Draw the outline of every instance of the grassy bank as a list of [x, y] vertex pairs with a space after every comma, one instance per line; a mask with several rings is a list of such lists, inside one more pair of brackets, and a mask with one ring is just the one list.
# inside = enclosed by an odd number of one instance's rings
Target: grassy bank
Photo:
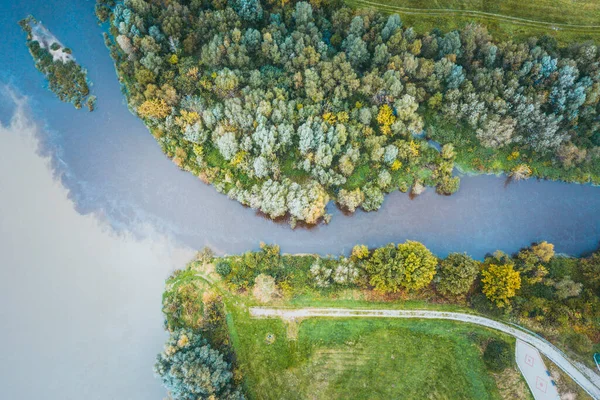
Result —
[[[597, 301], [586, 292], [562, 302], [552, 301], [557, 295], [541, 281], [531, 278], [531, 262], [541, 263], [548, 280], [570, 286], [569, 293], [582, 291], [583, 285], [560, 278], [565, 274], [579, 281], [588, 275], [576, 276], [571, 274], [575, 268], [586, 271], [593, 267], [596, 256], [584, 259], [568, 259], [554, 255], [552, 246], [544, 242], [523, 250], [512, 257], [499, 253], [477, 266], [478, 274], [488, 270], [488, 263], [514, 263], [525, 285], [506, 309], [498, 308], [483, 295], [480, 279], [473, 276], [459, 298], [441, 295], [448, 277], [444, 272], [448, 262], [468, 273], [468, 258], [454, 257], [439, 261], [437, 276], [428, 286], [417, 291], [403, 290], [388, 292], [374, 290], [367, 280], [372, 270], [370, 263], [381, 259], [381, 249], [370, 250], [363, 246], [355, 246], [349, 259], [307, 255], [282, 255], [277, 246], [261, 245], [261, 251], [217, 258], [208, 250], [198, 253], [198, 259], [168, 279], [162, 305], [167, 327], [171, 332], [183, 328], [199, 332], [231, 362], [235, 385], [241, 385], [250, 399], [343, 398], [420, 398], [419, 394], [426, 393], [435, 398], [526, 398], [531, 395], [511, 360], [501, 370], [490, 365], [489, 343], [492, 339], [515, 346], [512, 338], [487, 328], [451, 321], [362, 318], [308, 318], [299, 320], [262, 319], [249, 317], [249, 307], [260, 305], [289, 308], [336, 307], [359, 309], [421, 309], [475, 313], [506, 322], [513, 322], [538, 332], [579, 360], [588, 363], [595, 342], [585, 334], [595, 334], [597, 325], [586, 320], [596, 314], [585, 307], [594, 307]], [[541, 289], [552, 299], [544, 304], [547, 317], [534, 316], [528, 304], [541, 301], [535, 294]], [[557, 322], [550, 319], [558, 304], [563, 310], [573, 310], [583, 317], [579, 320], [562, 319]], [[419, 257], [419, 248], [408, 242], [414, 259]], [[575, 388], [559, 384], [565, 391], [578, 393]], [[407, 243], [396, 246], [397, 252], [406, 251]]]
[[485, 2], [474, 0], [438, 0], [434, 1], [414, 0], [345, 0], [348, 4], [356, 8], [373, 8], [388, 13], [399, 13], [407, 26], [412, 26], [419, 32], [426, 32], [436, 28], [446, 31], [459, 28], [470, 22], [482, 23], [499, 39], [525, 39], [531, 36], [539, 36], [547, 34], [556, 38], [560, 43], [565, 44], [575, 41], [596, 40], [600, 39], [600, 3], [592, 0], [569, 1], [565, 0], [536, 0], [528, 2], [522, 2], [515, 0], [507, 0], [500, 2]]
[[[460, 399], [464, 398], [499, 399], [517, 391], [521, 398], [530, 398], [523, 380], [513, 366], [498, 374], [490, 372], [483, 361], [483, 349], [491, 339], [505, 341], [514, 346], [514, 339], [489, 329], [448, 321], [379, 319], [369, 318], [328, 319], [324, 318], [287, 322], [277, 319], [251, 319], [247, 308], [260, 304], [249, 291], [234, 291], [214, 272], [213, 265], [195, 262], [167, 282], [165, 299], [177, 297], [177, 309], [165, 309], [169, 325], [199, 329], [195, 322], [212, 320], [207, 313], [206, 292], [212, 292], [219, 296], [225, 307], [224, 323], [212, 324], [209, 330], [202, 329], [209, 341], [233, 357], [238, 379], [249, 399], [355, 399], [420, 398], [426, 393], [433, 398]], [[293, 307], [319, 307], [330, 306], [360, 308], [422, 308], [458, 311], [467, 311], [466, 307], [450, 304], [434, 304], [419, 300], [388, 300], [373, 298], [358, 290], [322, 292], [305, 286], [290, 297], [274, 299], [272, 304]], [[302, 264], [308, 261], [307, 257], [296, 257], [297, 263]], [[298, 281], [304, 280], [299, 273]]]
[[317, 399], [354, 398], [358, 399], [421, 398], [425, 393], [432, 398], [461, 399], [465, 398], [492, 399], [502, 398], [493, 375], [487, 371], [482, 359], [481, 345], [500, 336], [492, 331], [445, 321], [380, 320], [352, 318], [344, 320], [314, 319], [288, 326], [279, 320], [260, 320], [250, 319], [247, 312], [233, 306], [231, 323], [235, 328], [237, 339], [234, 343], [238, 364], [245, 378], [246, 392], [250, 398], [263, 399]]
[[428, 135], [431, 139], [444, 143], [451, 142], [455, 147], [456, 154], [455, 165], [463, 172], [467, 174], [510, 174], [511, 170], [523, 164], [531, 167], [531, 177], [536, 178], [578, 183], [591, 183], [595, 185], [600, 185], [600, 161], [566, 168], [558, 160], [539, 154], [524, 146], [513, 144], [497, 149], [488, 148], [481, 146], [471, 129], [465, 126], [446, 122], [429, 112], [426, 117], [428, 129]]

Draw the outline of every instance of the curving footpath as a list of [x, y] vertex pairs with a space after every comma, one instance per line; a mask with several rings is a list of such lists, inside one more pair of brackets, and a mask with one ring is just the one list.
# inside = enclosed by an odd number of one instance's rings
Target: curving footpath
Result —
[[600, 377], [591, 369], [580, 363], [571, 360], [557, 348], [544, 339], [515, 326], [510, 325], [480, 316], [454, 312], [446, 312], [427, 310], [383, 310], [328, 308], [312, 308], [294, 309], [259, 307], [250, 307], [250, 316], [258, 318], [280, 318], [284, 320], [293, 320], [314, 317], [340, 317], [344, 318], [353, 317], [412, 318], [425, 319], [439, 319], [459, 321], [480, 325], [506, 333], [533, 346], [552, 361], [568, 375], [594, 399], [600, 399]]

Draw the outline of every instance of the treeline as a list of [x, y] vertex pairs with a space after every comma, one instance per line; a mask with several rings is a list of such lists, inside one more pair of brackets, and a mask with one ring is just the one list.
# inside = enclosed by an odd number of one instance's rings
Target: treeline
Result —
[[517, 322], [534, 330], [580, 354], [588, 356], [600, 341], [600, 251], [582, 259], [555, 255], [553, 245], [545, 242], [535, 244], [511, 256], [498, 251], [479, 262], [462, 253], [451, 253], [445, 258], [437, 258], [420, 242], [408, 241], [401, 244], [390, 244], [373, 250], [361, 245], [355, 246], [349, 257], [332, 257], [281, 255], [278, 246], [262, 245], [262, 251], [214, 259], [215, 269], [232, 291], [250, 291], [258, 301], [270, 301], [284, 298], [289, 300], [297, 296], [334, 297], [336, 292], [353, 288], [372, 293], [369, 297], [385, 301], [401, 298], [422, 299], [432, 302], [454, 303], [468, 306], [481, 313]]
[[[90, 111], [94, 111], [96, 97], [90, 94], [87, 77], [87, 71], [80, 66], [73, 58], [71, 49], [62, 46], [52, 37], [43, 37], [47, 32], [33, 16], [29, 16], [18, 23], [27, 34], [27, 45], [34, 60], [36, 68], [45, 75], [48, 82], [48, 88], [63, 102], [71, 103], [79, 110], [84, 104]], [[33, 31], [39, 29], [39, 34]]]
[[[422, 36], [403, 26], [398, 15], [385, 16], [369, 10], [352, 10], [336, 0], [303, 2], [244, 0], [214, 0], [170, 1], [167, 6], [161, 1], [129, 0], [115, 6], [103, 0], [98, 7], [99, 19], [110, 22], [110, 35], [106, 37], [132, 109], [145, 121], [167, 155], [179, 165], [235, 199], [274, 218], [289, 215], [292, 222], [314, 223], [325, 216], [325, 205], [332, 198], [344, 209], [378, 210], [386, 193], [397, 189], [419, 193], [427, 186], [435, 186], [440, 194], [451, 194], [459, 188], [459, 180], [451, 174], [456, 160], [464, 168], [477, 171], [505, 171], [517, 180], [534, 176], [600, 183], [600, 122], [597, 117], [600, 97], [600, 56], [594, 43], [575, 44], [561, 50], [549, 36], [520, 43], [494, 41], [482, 26], [471, 25], [445, 34], [436, 30]], [[432, 138], [444, 145], [439, 152], [425, 138]]]
[[[235, 354], [232, 348], [222, 298], [217, 292], [199, 283], [195, 272], [188, 270], [178, 270], [168, 279], [166, 291], [163, 295], [163, 313], [165, 317], [165, 327], [169, 334], [169, 338], [165, 344], [163, 352], [158, 355], [154, 368], [156, 375], [160, 377], [170, 396], [173, 400], [210, 399], [243, 400], [244, 396], [239, 386], [241, 382], [241, 375], [234, 370]], [[202, 261], [210, 262], [210, 256]]]

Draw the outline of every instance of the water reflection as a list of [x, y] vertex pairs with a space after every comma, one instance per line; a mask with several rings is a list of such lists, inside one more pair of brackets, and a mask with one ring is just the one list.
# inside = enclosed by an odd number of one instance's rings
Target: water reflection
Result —
[[0, 374], [2, 399], [163, 399], [164, 391], [152, 373], [153, 360], [164, 339], [160, 309], [164, 280], [174, 268], [183, 266], [192, 255], [191, 250], [179, 247], [166, 237], [153, 233], [151, 228], [139, 227], [146, 232], [146, 239], [140, 240], [125, 232], [117, 234], [95, 215], [83, 216], [77, 213], [67, 195], [67, 191], [54, 177], [47, 160], [36, 153], [35, 127], [24, 113], [24, 104], [19, 104], [9, 124], [0, 126], [0, 148], [4, 149], [0, 162], [0, 317], [2, 324], [0, 340], [4, 345]]

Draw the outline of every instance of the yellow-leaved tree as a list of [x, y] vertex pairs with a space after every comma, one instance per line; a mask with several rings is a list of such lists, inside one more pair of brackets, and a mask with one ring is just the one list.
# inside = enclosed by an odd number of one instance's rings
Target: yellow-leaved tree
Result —
[[520, 273], [514, 270], [513, 264], [504, 264], [500, 265], [496, 264], [489, 264], [482, 270], [482, 278], [483, 292], [489, 300], [493, 302], [499, 307], [504, 307], [510, 304], [510, 299], [515, 296], [516, 292], [521, 286], [521, 280]]
[[143, 118], [165, 118], [169, 115], [171, 111], [171, 107], [167, 105], [166, 100], [154, 98], [156, 99], [147, 100], [139, 106], [137, 110], [139, 115]]

